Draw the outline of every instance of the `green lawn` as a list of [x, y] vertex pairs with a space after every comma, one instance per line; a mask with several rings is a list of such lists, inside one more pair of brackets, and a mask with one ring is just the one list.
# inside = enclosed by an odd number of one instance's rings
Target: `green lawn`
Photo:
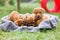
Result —
[[[46, 31], [44, 30], [42, 32], [34, 32], [34, 33], [29, 33], [29, 32], [17, 32], [16, 30], [15, 32], [4, 32], [4, 31], [0, 30], [0, 40], [60, 40], [60, 22], [58, 22], [57, 28], [52, 30], [48, 30]], [[23, 13], [24, 14], [24, 13], [32, 13], [33, 8], [35, 8], [35, 7], [40, 7], [38, 3], [21, 3], [21, 9], [19, 13]], [[4, 6], [2, 7], [0, 6], [0, 20], [4, 16], [8, 15], [10, 12], [14, 10], [17, 10], [17, 7], [15, 6], [6, 7]], [[48, 7], [51, 8], [53, 6], [49, 3]], [[60, 15], [58, 13], [57, 16], [60, 18]], [[55, 13], [54, 15], [56, 15]], [[51, 5], [51, 6], [50, 6]], [[47, 13], [47, 12], [46, 13]], [[1, 21], [1, 20], [0, 21]], [[1, 22], [0, 22], [1, 23]]]

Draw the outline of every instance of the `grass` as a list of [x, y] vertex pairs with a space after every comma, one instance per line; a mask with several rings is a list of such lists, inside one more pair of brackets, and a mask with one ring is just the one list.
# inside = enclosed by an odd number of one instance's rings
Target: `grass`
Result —
[[[58, 22], [57, 28], [52, 30], [47, 30], [45, 31], [44, 29], [42, 32], [34, 32], [34, 33], [29, 33], [29, 32], [19, 32], [19, 31], [15, 31], [15, 32], [4, 32], [4, 31], [0, 30], [0, 40], [60, 40], [60, 22]], [[28, 13], [32, 13], [33, 8], [35, 8], [35, 7], [40, 7], [38, 3], [29, 3], [27, 4], [27, 3], [21, 3], [21, 10], [20, 10], [20, 13], [23, 13], [23, 14], [28, 12]], [[17, 7], [15, 6], [6, 7], [6, 6], [4, 6], [2, 7], [0, 6], [0, 19], [4, 16], [6, 16], [6, 15], [10, 14], [11, 11], [13, 11], [13, 10], [17, 10]], [[52, 7], [52, 5], [50, 6], [50, 2], [48, 6], [50, 8]], [[60, 14], [57, 14], [57, 16], [60, 18]], [[53, 14], [56, 15], [56, 14]], [[1, 21], [1, 20], [0, 20]]]

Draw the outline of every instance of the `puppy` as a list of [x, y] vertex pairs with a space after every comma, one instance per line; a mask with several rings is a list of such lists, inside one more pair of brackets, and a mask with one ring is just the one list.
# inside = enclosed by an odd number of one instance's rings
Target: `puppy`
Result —
[[27, 21], [28, 25], [26, 26], [34, 26], [34, 22], [35, 18], [34, 14], [29, 14], [31, 15], [28, 15], [27, 19], [28, 23]]
[[15, 24], [19, 26], [23, 26], [23, 20], [21, 19], [14, 21]]
[[20, 16], [17, 11], [13, 11], [8, 17], [8, 21], [9, 20], [15, 23], [16, 25], [21, 26], [22, 24], [22, 20]]
[[50, 17], [46, 15], [44, 15], [45, 11], [43, 8], [37, 7], [39, 8], [34, 8], [33, 10], [33, 14], [35, 14], [35, 26], [37, 26], [44, 20], [46, 20]]
[[25, 15], [24, 13], [23, 20], [23, 25], [30, 26], [32, 26], [34, 22], [34, 15], [27, 13]]
[[33, 16], [31, 14], [27, 13], [23, 15], [23, 25], [27, 26], [31, 26], [34, 20]]
[[22, 14], [23, 24], [25, 26], [27, 26], [27, 18], [29, 14], [27, 13], [23, 15]]

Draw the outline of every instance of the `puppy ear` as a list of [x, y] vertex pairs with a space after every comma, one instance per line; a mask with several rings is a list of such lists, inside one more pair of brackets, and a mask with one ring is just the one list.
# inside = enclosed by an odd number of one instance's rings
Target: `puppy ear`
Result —
[[41, 13], [45, 13], [45, 10], [42, 8], [39, 9], [43, 12]]
[[34, 8], [32, 12], [34, 13], [36, 10], [36, 8]]

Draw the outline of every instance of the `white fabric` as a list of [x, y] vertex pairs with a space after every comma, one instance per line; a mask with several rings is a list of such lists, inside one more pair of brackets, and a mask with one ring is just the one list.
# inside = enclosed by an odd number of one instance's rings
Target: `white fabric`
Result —
[[52, 29], [57, 27], [58, 19], [58, 17], [53, 15], [47, 14], [45, 14], [50, 16], [51, 17], [47, 20], [45, 20], [38, 25], [37, 27], [29, 26], [30, 27], [24, 26], [20, 27], [16, 26], [13, 22], [7, 20], [8, 16], [3, 17], [2, 20], [2, 24], [0, 26], [1, 29], [5, 31], [21, 31], [34, 32], [39, 32], [41, 30], [39, 29], [44, 29], [44, 28], [48, 29]]

